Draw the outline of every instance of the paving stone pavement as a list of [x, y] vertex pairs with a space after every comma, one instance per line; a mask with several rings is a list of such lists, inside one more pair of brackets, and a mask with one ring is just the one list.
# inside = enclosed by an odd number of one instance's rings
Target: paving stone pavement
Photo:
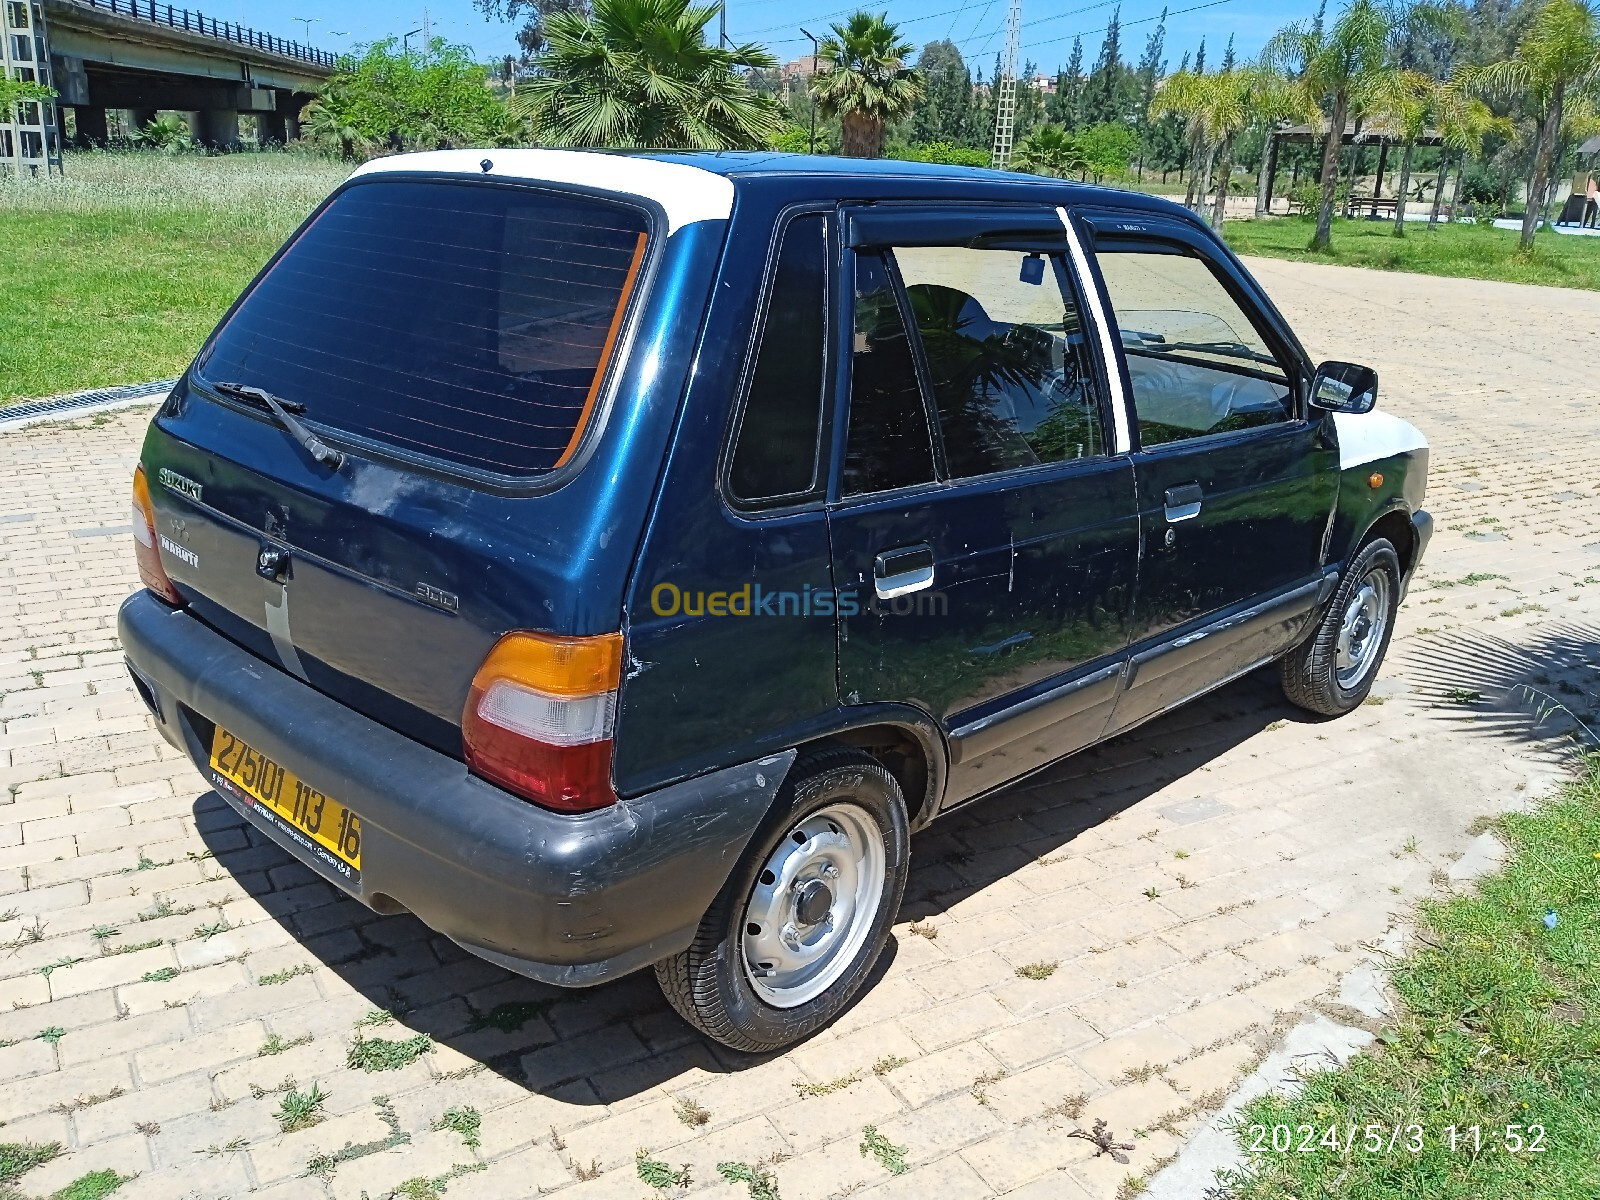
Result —
[[[706, 1043], [671, 1013], [645, 974], [584, 993], [557, 993], [470, 957], [408, 917], [380, 917], [342, 896], [250, 831], [155, 734], [128, 683], [114, 635], [114, 609], [135, 585], [127, 485], [148, 411], [122, 412], [0, 436], [0, 1076], [0, 1141], [61, 1144], [62, 1154], [21, 1178], [24, 1193], [44, 1196], [92, 1169], [135, 1175], [118, 1197], [386, 1197], [413, 1180], [405, 1195], [643, 1197], [636, 1152], [688, 1170], [691, 1190], [732, 1197], [762, 1193], [718, 1176], [722, 1162], [771, 1173], [784, 1200], [837, 1196], [1104, 1197], [1165, 1161], [1292, 1023], [1336, 1001], [1340, 976], [1364, 964], [1417, 898], [1447, 886], [1481, 819], [1550, 786], [1560, 760], [1530, 729], [1518, 682], [1592, 712], [1574, 657], [1600, 643], [1600, 415], [1589, 363], [1600, 344], [1600, 295], [1275, 262], [1251, 263], [1315, 355], [1371, 362], [1383, 373], [1385, 406], [1418, 423], [1434, 442], [1430, 506], [1440, 525], [1373, 701], [1339, 722], [1315, 721], [1282, 703], [1270, 674], [1255, 675], [1134, 734], [1072, 759], [917, 838], [905, 909], [880, 977], [833, 1027], [787, 1055], [755, 1060]], [[1134, 1147], [1122, 1165], [1069, 1133], [1099, 1118]], [[321, 1089], [320, 1124], [283, 1132], [285, 1094]], [[904, 1151], [898, 1176], [860, 1149], [867, 1124]], [[357, 1040], [392, 1069], [370, 1072], [347, 1065]], [[1017, 973], [1028, 964], [1054, 964], [1043, 979]]]

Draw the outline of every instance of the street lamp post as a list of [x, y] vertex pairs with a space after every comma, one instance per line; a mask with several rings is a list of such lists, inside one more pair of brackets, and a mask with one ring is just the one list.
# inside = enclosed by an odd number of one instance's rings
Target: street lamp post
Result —
[[292, 20], [303, 24], [305, 41], [309, 44], [309, 25], [312, 23], [320, 23], [323, 18], [313, 18], [293, 17]]
[[420, 28], [408, 32], [403, 35], [403, 54], [409, 56], [409, 38], [424, 31]]
[[[815, 147], [816, 103], [808, 85], [807, 91], [811, 106], [810, 118], [809, 147], [808, 152], [815, 155]], [[801, 27], [800, 32], [813, 43], [813, 61], [812, 80], [817, 72], [819, 49], [819, 39]]]

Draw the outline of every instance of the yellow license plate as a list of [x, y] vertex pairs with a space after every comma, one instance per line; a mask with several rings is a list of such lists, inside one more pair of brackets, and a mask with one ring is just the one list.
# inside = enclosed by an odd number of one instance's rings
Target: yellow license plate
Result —
[[215, 730], [210, 759], [214, 782], [249, 804], [266, 821], [342, 877], [353, 881], [359, 878], [361, 866], [361, 819], [343, 804], [312, 787], [281, 766], [218, 725]]

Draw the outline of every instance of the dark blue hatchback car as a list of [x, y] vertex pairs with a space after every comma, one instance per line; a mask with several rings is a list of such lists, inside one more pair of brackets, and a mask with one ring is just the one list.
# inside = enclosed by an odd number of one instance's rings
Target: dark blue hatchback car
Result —
[[727, 1046], [768, 1051], [809, 1035], [846, 1006], [884, 947], [906, 879], [911, 833], [955, 807], [1273, 661], [1292, 702], [1334, 716], [1366, 697], [1432, 524], [1422, 508], [1428, 449], [1414, 427], [1374, 411], [1376, 376], [1351, 363], [1312, 364], [1267, 297], [1214, 235], [1182, 208], [1145, 196], [1003, 173], [765, 154], [641, 155], [493, 149], [390, 157], [362, 168], [311, 217], [236, 303], [151, 423], [133, 492], [142, 591], [124, 603], [119, 626], [133, 676], [165, 735], [262, 832], [377, 912], [409, 912], [482, 957], [549, 983], [587, 986], [651, 964], [682, 1015]]

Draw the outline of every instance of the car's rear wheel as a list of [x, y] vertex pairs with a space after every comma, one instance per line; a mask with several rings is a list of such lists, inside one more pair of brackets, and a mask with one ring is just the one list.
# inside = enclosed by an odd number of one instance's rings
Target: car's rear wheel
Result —
[[1308, 637], [1280, 660], [1280, 675], [1285, 696], [1296, 705], [1322, 715], [1335, 716], [1351, 711], [1367, 698], [1392, 636], [1401, 586], [1400, 561], [1391, 542], [1380, 538], [1366, 544], [1347, 568], [1321, 621]]
[[905, 885], [909, 856], [909, 831], [904, 802], [895, 778], [875, 760], [857, 751], [841, 748], [806, 754], [795, 762], [769, 818], [703, 919], [691, 946], [655, 967], [665, 997], [684, 1018], [714, 1040], [741, 1051], [766, 1052], [792, 1045], [818, 1030], [842, 1011], [869, 975], [884, 946]]

